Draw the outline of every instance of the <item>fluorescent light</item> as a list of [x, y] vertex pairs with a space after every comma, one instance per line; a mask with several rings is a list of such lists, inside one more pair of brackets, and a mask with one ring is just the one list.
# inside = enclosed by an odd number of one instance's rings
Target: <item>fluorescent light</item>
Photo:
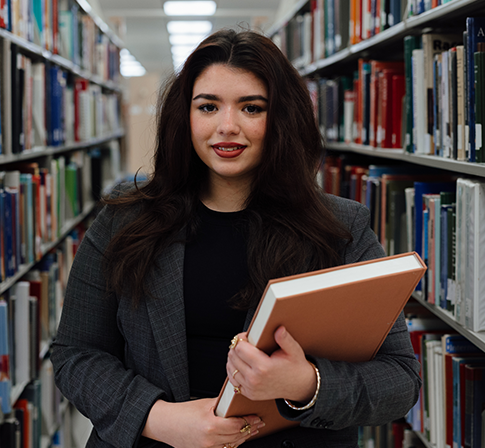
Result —
[[136, 61], [136, 59], [133, 55], [129, 54], [128, 55], [122, 56], [121, 57], [121, 63], [124, 63], [126, 61]]
[[166, 1], [163, 6], [164, 11], [166, 15], [171, 16], [211, 16], [215, 13], [217, 6], [214, 1]]
[[207, 35], [211, 32], [212, 28], [212, 23], [209, 21], [171, 21], [166, 24], [169, 34], [198, 34]]
[[200, 43], [205, 37], [205, 35], [201, 34], [172, 34], [170, 35], [169, 36], [169, 40], [171, 45], [196, 45]]
[[127, 77], [137, 77], [145, 75], [146, 71], [144, 67], [140, 65], [136, 66], [127, 65], [129, 66], [122, 65], [120, 69], [121, 73], [122, 76]]

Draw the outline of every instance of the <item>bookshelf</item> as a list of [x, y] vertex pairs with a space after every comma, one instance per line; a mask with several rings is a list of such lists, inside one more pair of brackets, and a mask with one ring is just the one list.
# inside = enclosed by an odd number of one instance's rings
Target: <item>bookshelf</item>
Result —
[[125, 135], [122, 113], [122, 95], [119, 54], [124, 44], [92, 10], [86, 0], [9, 0], [2, 3], [0, 22], [0, 322], [0, 446], [7, 448], [11, 446], [6, 435], [14, 427], [13, 420], [29, 419], [33, 448], [46, 448], [59, 445], [62, 438], [71, 438], [71, 407], [56, 389], [49, 354], [62, 307], [63, 293], [76, 249], [96, 209], [98, 196], [122, 179], [121, 145]]
[[[457, 48], [464, 43], [463, 31], [467, 31], [467, 17], [485, 17], [482, 0], [425, 1], [407, 0], [384, 2], [369, 0], [347, 0], [337, 5], [336, 0], [302, 0], [295, 3], [291, 9], [268, 33], [306, 79], [327, 149], [327, 163], [322, 171], [321, 183], [329, 193], [342, 194], [369, 205], [373, 227], [387, 251], [393, 250], [397, 232], [402, 233], [417, 222], [414, 217], [411, 221], [388, 224], [388, 217], [409, 216], [405, 194], [414, 194], [413, 182], [427, 181], [418, 178], [420, 174], [451, 183], [466, 179], [454, 193], [462, 192], [448, 206], [450, 219], [437, 214], [431, 231], [423, 231], [424, 244], [419, 252], [426, 259], [432, 278], [412, 295], [423, 310], [423, 315], [429, 316], [443, 328], [443, 333], [457, 333], [473, 344], [480, 356], [485, 356], [485, 327], [476, 332], [472, 323], [475, 314], [481, 315], [483, 304], [470, 313], [468, 306], [485, 302], [485, 297], [473, 292], [470, 286], [479, 277], [481, 257], [473, 257], [472, 246], [478, 254], [485, 227], [471, 226], [470, 222], [484, 222], [478, 210], [470, 208], [471, 191], [479, 192], [485, 183], [485, 165], [479, 152], [480, 146], [469, 123], [480, 123], [478, 100], [470, 100], [469, 69], [465, 48], [462, 67], [456, 65]], [[416, 437], [408, 446], [421, 443], [429, 448], [464, 444], [449, 438], [450, 418], [421, 406], [422, 421], [413, 410], [407, 418]], [[395, 181], [393, 195], [392, 211], [386, 210], [392, 200], [383, 196], [386, 189], [381, 178], [371, 175], [370, 166], [392, 166], [387, 175], [402, 168], [403, 178]], [[443, 278], [435, 275], [444, 265], [437, 247], [451, 251], [449, 269], [454, 292], [443, 292]], [[386, 87], [385, 70], [396, 85], [401, 81], [404, 91], [397, 109], [390, 109], [391, 88]], [[418, 53], [411, 50], [424, 48], [423, 34], [430, 42], [443, 44], [442, 51], [433, 51], [421, 66]], [[429, 218], [432, 214], [431, 203], [440, 207], [445, 197], [438, 191], [427, 191], [424, 209]], [[443, 235], [436, 245], [431, 246], [431, 234], [442, 231], [435, 222], [453, 224], [448, 241]], [[379, 134], [381, 123], [387, 133], [396, 126], [401, 131], [391, 148]], [[375, 13], [380, 3], [400, 12], [401, 20], [386, 28], [382, 24], [390, 24], [391, 9]], [[441, 348], [430, 352], [435, 359], [445, 359], [445, 353]], [[464, 92], [460, 100], [457, 82], [460, 68]], [[370, 438], [377, 448], [390, 446], [377, 441], [376, 430]], [[405, 40], [419, 42], [406, 54]], [[436, 382], [445, 381], [444, 372], [436, 370]], [[484, 417], [474, 414], [472, 418], [484, 427]], [[342, 16], [349, 28], [343, 32], [339, 21]], [[399, 69], [390, 65], [397, 61], [404, 61], [404, 67]], [[385, 122], [386, 113], [390, 116], [399, 116], [399, 120]], [[456, 113], [460, 101], [463, 105], [462, 118]], [[428, 73], [432, 73], [432, 86], [426, 85]], [[327, 15], [334, 17], [333, 25], [327, 26]], [[418, 81], [416, 74], [422, 69], [424, 81]], [[444, 409], [448, 397], [436, 402]], [[444, 397], [454, 394], [442, 389], [439, 393]], [[378, 186], [371, 193], [369, 181]], [[463, 134], [462, 153], [457, 152]], [[358, 17], [359, 7], [363, 10], [362, 21]], [[424, 393], [433, 386], [424, 383]], [[424, 134], [425, 144], [416, 141]], [[420, 120], [426, 124], [420, 129], [417, 124]], [[374, 61], [384, 62], [382, 69]], [[412, 240], [408, 231], [406, 238], [408, 242]], [[470, 446], [481, 446], [479, 440]]]

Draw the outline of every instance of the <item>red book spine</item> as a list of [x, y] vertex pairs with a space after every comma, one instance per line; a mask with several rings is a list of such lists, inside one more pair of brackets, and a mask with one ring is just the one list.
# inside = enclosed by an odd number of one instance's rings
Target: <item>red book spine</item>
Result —
[[405, 94], [405, 76], [401, 75], [394, 75], [392, 78], [392, 124], [391, 147], [394, 148], [402, 148], [402, 128], [403, 106], [403, 102]]

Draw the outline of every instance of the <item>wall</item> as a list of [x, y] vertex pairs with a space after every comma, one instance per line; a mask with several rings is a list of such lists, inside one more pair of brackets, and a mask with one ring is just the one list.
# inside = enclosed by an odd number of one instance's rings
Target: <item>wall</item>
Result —
[[127, 109], [126, 124], [128, 134], [127, 139], [128, 150], [126, 155], [125, 164], [126, 169], [129, 174], [134, 174], [137, 170], [141, 168], [141, 172], [145, 174], [151, 172], [151, 159], [154, 153], [155, 139], [156, 133], [155, 112], [158, 93], [160, 85], [160, 76], [157, 74], [146, 74], [145, 76], [129, 78], [127, 81], [127, 96], [125, 100], [128, 105]]

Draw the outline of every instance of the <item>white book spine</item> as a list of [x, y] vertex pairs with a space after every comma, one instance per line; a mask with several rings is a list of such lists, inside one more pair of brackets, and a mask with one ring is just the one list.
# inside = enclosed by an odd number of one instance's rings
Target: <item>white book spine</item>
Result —
[[13, 288], [15, 299], [15, 334], [14, 338], [15, 342], [15, 380], [16, 384], [22, 384], [30, 381], [30, 349], [29, 326], [29, 310], [30, 284], [27, 282], [18, 282]]
[[412, 53], [413, 79], [413, 95], [414, 124], [413, 128], [415, 145], [415, 153], [427, 154], [426, 149], [426, 142], [425, 138], [426, 130], [426, 119], [425, 112], [426, 102], [424, 74], [424, 53], [422, 49], [415, 49]]

